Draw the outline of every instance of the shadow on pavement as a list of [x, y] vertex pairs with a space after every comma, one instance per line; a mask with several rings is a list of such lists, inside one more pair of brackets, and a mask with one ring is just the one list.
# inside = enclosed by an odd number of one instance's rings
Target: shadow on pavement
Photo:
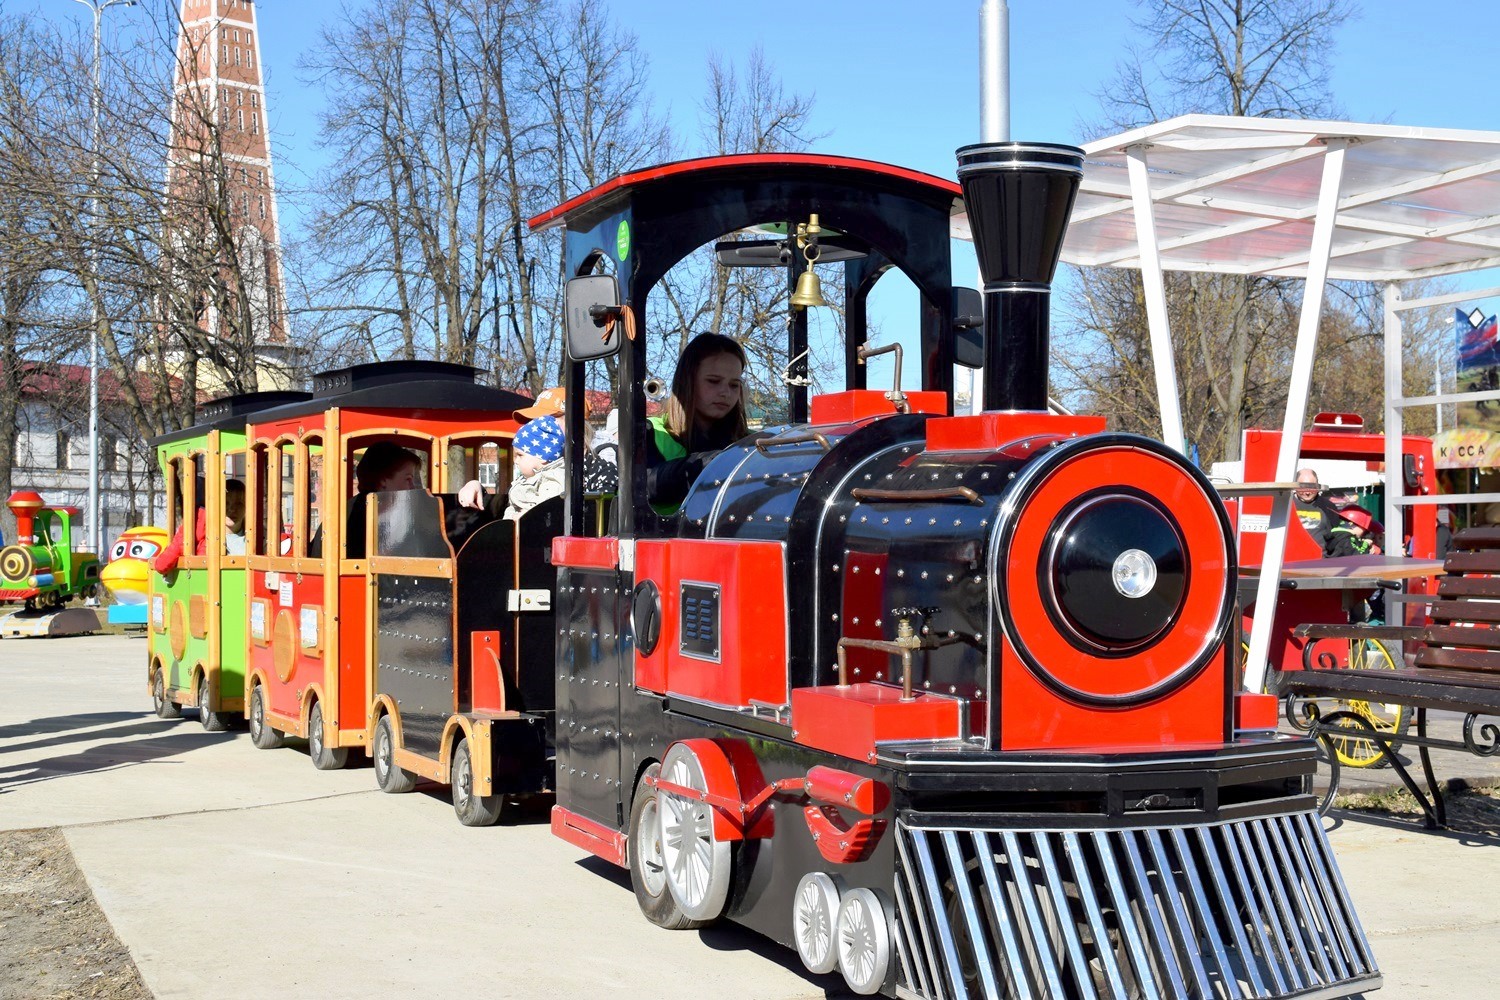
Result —
[[1450, 840], [1465, 846], [1478, 847], [1500, 847], [1500, 833], [1466, 827], [1464, 817], [1453, 812], [1450, 799], [1449, 830], [1433, 830], [1425, 828], [1422, 814], [1394, 814], [1364, 810], [1332, 809], [1326, 819], [1334, 821], [1324, 827], [1331, 832], [1336, 830], [1346, 822], [1362, 824], [1401, 832], [1422, 834], [1428, 836]]
[[70, 754], [32, 761], [26, 761], [0, 766], [0, 794], [15, 787], [66, 776], [112, 770], [157, 761], [234, 739], [234, 733], [207, 733], [195, 727], [196, 731], [169, 734], [156, 738], [125, 740], [92, 747]]
[[97, 712], [44, 718], [0, 727], [0, 739], [39, 735], [47, 733], [57, 733], [89, 728], [109, 723], [146, 717], [146, 713], [139, 711], [127, 712]]
[[[854, 997], [839, 974], [820, 975], [809, 972], [794, 949], [782, 946], [757, 932], [728, 921], [722, 921], [698, 931], [700, 941], [715, 951], [744, 951], [775, 964], [800, 977], [816, 988], [823, 990], [826, 998], [841, 1000]], [[576, 862], [578, 866], [617, 885], [623, 891], [633, 893], [629, 872], [596, 856], [588, 856]]]
[[[74, 743], [109, 738], [146, 735], [162, 732], [164, 726], [170, 724], [165, 720], [160, 720], [148, 714], [137, 713], [127, 717], [139, 720], [133, 724], [86, 731], [80, 730], [30, 742], [0, 747], [0, 763], [13, 754]], [[197, 720], [189, 717], [188, 723], [196, 726]]]

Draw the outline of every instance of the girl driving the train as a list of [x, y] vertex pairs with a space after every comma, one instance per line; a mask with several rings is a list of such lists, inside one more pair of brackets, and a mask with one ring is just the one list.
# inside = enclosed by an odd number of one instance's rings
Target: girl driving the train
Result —
[[748, 434], [741, 381], [748, 360], [740, 344], [727, 336], [703, 332], [692, 339], [678, 362], [664, 416], [650, 417], [651, 432], [647, 437], [647, 473], [648, 499], [657, 512], [665, 516], [674, 514], [704, 466], [720, 451]]

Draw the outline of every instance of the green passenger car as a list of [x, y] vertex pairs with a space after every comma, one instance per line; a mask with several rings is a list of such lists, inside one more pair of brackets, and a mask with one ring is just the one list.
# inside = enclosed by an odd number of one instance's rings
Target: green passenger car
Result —
[[195, 425], [152, 440], [166, 487], [168, 545], [151, 571], [148, 601], [148, 686], [157, 716], [175, 718], [183, 706], [197, 707], [205, 730], [226, 730], [232, 718], [243, 716], [248, 611], [244, 541], [245, 524], [246, 416], [260, 409], [306, 398], [305, 392], [266, 392], [226, 397], [200, 406]]

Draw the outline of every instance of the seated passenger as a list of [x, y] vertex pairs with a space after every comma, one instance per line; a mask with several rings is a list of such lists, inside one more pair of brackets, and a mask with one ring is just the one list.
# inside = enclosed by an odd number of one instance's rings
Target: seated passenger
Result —
[[516, 475], [509, 492], [509, 505], [504, 514], [506, 519], [513, 519], [544, 500], [563, 494], [565, 489], [563, 450], [564, 435], [562, 427], [554, 417], [546, 416], [527, 422], [515, 436], [513, 443]]
[[[174, 571], [184, 553], [184, 549], [186, 518], [179, 518], [177, 528], [169, 544], [157, 554], [153, 561], [153, 567], [157, 573], [165, 575]], [[199, 478], [195, 495], [195, 539], [194, 554], [203, 554], [207, 529], [206, 511], [203, 505], [204, 499], [203, 481]]]
[[703, 332], [690, 341], [681, 357], [673, 379], [665, 416], [648, 418], [652, 431], [647, 437], [647, 478], [648, 500], [660, 515], [669, 516], [675, 513], [702, 469], [717, 453], [748, 434], [742, 395], [742, 375], [747, 363], [742, 346], [727, 336]]
[[[424, 459], [415, 453], [392, 443], [382, 441], [368, 445], [356, 466], [355, 474], [357, 491], [351, 502], [345, 526], [346, 558], [357, 559], [364, 557], [366, 537], [366, 497], [368, 493], [418, 489], [422, 487], [421, 472]], [[308, 556], [316, 558], [321, 555], [321, 527], [308, 545]]]
[[245, 528], [246, 502], [245, 484], [237, 480], [229, 480], [225, 485], [225, 527], [224, 544], [226, 555], [244, 555], [246, 550]]

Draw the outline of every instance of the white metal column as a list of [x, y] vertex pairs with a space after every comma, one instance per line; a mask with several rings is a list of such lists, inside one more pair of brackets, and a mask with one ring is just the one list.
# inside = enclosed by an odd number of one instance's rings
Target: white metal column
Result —
[[1142, 277], [1158, 400], [1162, 423], [1162, 441], [1186, 455], [1178, 386], [1175, 374], [1175, 355], [1172, 347], [1162, 271], [1147, 169], [1146, 146], [1133, 146], [1126, 150]]
[[[1405, 489], [1402, 440], [1404, 423], [1401, 402], [1403, 395], [1403, 325], [1398, 311], [1401, 298], [1399, 289], [1393, 281], [1383, 289], [1384, 335], [1384, 438], [1385, 494], [1383, 522], [1387, 526], [1385, 552], [1394, 555], [1406, 555], [1402, 535], [1403, 517], [1401, 499]], [[1392, 540], [1398, 548], [1392, 551]]]
[[[1347, 141], [1331, 138], [1327, 143], [1312, 240], [1276, 470], [1276, 481], [1287, 482], [1294, 480], [1310, 388], [1317, 333], [1325, 292]], [[1267, 656], [1283, 559], [1291, 497], [1289, 493], [1274, 498], [1257, 588], [1256, 606], [1244, 679], [1245, 690], [1255, 692], [1262, 691], [1267, 667]]]

